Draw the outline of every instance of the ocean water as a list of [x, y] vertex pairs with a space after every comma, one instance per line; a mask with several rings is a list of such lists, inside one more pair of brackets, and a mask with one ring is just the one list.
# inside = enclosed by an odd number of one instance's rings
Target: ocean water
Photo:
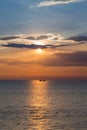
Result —
[[48, 80], [44, 82], [44, 81], [41, 82], [37, 80], [27, 81], [11, 81], [13, 80], [6, 81], [2, 80], [4, 81], [0, 81], [0, 130], [87, 130], [87, 81], [85, 80], [70, 80], [48, 81]]

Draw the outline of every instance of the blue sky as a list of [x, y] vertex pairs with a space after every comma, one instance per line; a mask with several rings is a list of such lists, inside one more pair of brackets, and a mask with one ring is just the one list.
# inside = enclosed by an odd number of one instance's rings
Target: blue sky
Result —
[[[59, 33], [65, 36], [66, 37], [77, 35], [86, 35], [87, 33], [87, 19], [86, 15], [87, 11], [87, 1], [85, 0], [55, 0], [47, 0], [49, 1], [41, 0], [0, 0], [0, 34], [3, 35], [11, 34], [30, 33]], [[59, 1], [60, 3], [60, 4], [58, 3]], [[69, 3], [64, 3], [67, 2]]]

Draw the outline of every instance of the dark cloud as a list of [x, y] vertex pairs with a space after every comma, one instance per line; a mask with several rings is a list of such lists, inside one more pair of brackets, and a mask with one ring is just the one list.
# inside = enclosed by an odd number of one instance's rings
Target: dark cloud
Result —
[[46, 36], [48, 35], [44, 35], [40, 36], [35, 39], [40, 40], [48, 39], [48, 38], [53, 36], [50, 35]]
[[[47, 39], [51, 38], [51, 40], [55, 40], [56, 41], [60, 39], [59, 35], [41, 35], [37, 37], [31, 36], [26, 38], [26, 39], [33, 40], [49, 40]], [[72, 40], [78, 42], [87, 41], [87, 37], [85, 36], [74, 36], [76, 37], [71, 37], [64, 40]]]
[[[66, 47], [70, 46], [74, 46], [82, 44], [87, 44], [87, 37], [85, 36], [71, 37], [67, 39], [62, 38], [60, 35], [56, 34], [47, 34], [43, 35], [40, 35], [36, 37], [34, 36], [24, 37], [26, 36], [20, 37], [22, 36], [13, 36], [0, 38], [1, 41], [1, 39], [4, 40], [4, 43], [1, 45], [0, 46], [14, 48], [22, 48], [20, 49], [24, 48], [35, 49], [39, 48], [44, 49], [48, 48], [51, 49]], [[45, 45], [38, 45], [33, 42], [35, 41], [30, 41], [26, 41], [26, 39], [33, 40], [39, 40], [37, 41], [45, 39], [43, 40], [46, 40], [51, 39], [48, 41], [46, 41], [48, 42], [43, 44]], [[9, 42], [5, 40], [11, 40], [11, 39], [16, 39], [15, 41], [14, 43], [10, 41]], [[21, 42], [19, 42], [19, 40], [20, 39]], [[28, 44], [27, 42], [28, 42], [30, 43]], [[20, 38], [18, 39], [15, 38]], [[73, 43], [72, 41], [73, 39]]]
[[5, 47], [16, 48], [23, 48], [36, 49], [40, 48], [43, 49], [49, 48], [52, 49], [66, 46], [70, 46], [70, 44], [66, 44], [52, 45], [53, 44], [42, 45], [30, 44], [31, 45], [27, 44], [23, 44], [13, 43], [9, 43], [7, 44], [2, 44], [1, 46]]
[[0, 40], [10, 40], [20, 38], [17, 36], [10, 36], [8, 37], [4, 37], [0, 38]]
[[75, 37], [71, 37], [66, 40], [72, 40], [80, 42], [81, 41], [87, 41], [87, 37], [85, 36], [79, 36]]
[[87, 51], [79, 51], [77, 52], [67, 53], [63, 53], [57, 54], [55, 55], [63, 58], [62, 59], [65, 61], [74, 62], [82, 62], [87, 63]]
[[24, 48], [35, 49], [39, 48], [44, 49], [48, 47], [45, 45], [41, 45], [29, 44], [31, 45], [23, 44], [11, 43], [7, 43], [9, 44], [3, 44], [2, 46], [6, 47], [17, 48]]
[[25, 38], [31, 40], [36, 40], [36, 38], [32, 36]]
[[45, 66], [87, 66], [87, 50], [86, 52], [82, 51], [84, 52], [78, 52], [66, 53], [68, 52], [64, 53], [57, 53], [56, 52], [55, 57], [50, 57], [45, 59], [45, 60], [38, 62], [41, 64]]
[[26, 39], [33, 40], [44, 40], [45, 38], [45, 40], [49, 38], [49, 37], [53, 37], [50, 35], [41, 35], [37, 37], [31, 36], [26, 38]]

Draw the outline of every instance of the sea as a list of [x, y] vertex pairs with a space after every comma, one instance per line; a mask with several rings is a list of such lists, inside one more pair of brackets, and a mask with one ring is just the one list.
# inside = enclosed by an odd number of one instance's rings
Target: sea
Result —
[[0, 130], [87, 130], [87, 80], [48, 80], [44, 81], [34, 80], [0, 80]]

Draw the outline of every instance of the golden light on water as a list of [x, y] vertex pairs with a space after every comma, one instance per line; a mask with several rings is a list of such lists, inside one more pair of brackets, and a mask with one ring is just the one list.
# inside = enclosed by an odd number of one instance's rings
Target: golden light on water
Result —
[[30, 118], [29, 122], [34, 125], [34, 129], [41, 130], [45, 130], [47, 126], [48, 125], [46, 125], [48, 121], [45, 116], [46, 116], [47, 108], [49, 108], [48, 98], [46, 97], [48, 97], [47, 94], [48, 90], [46, 89], [48, 89], [47, 85], [48, 87], [47, 83], [48, 85], [47, 81], [45, 82], [41, 81], [41, 82], [38, 80], [34, 81], [32, 81], [31, 84], [32, 88], [31, 86], [31, 92], [30, 96], [31, 95], [28, 101], [27, 100], [27, 105], [30, 105], [33, 109], [34, 110], [31, 115]]
[[47, 95], [47, 82], [36, 80], [34, 81], [32, 81], [32, 87], [33, 85], [32, 92], [31, 104], [35, 106], [45, 106], [43, 107], [48, 106]]

